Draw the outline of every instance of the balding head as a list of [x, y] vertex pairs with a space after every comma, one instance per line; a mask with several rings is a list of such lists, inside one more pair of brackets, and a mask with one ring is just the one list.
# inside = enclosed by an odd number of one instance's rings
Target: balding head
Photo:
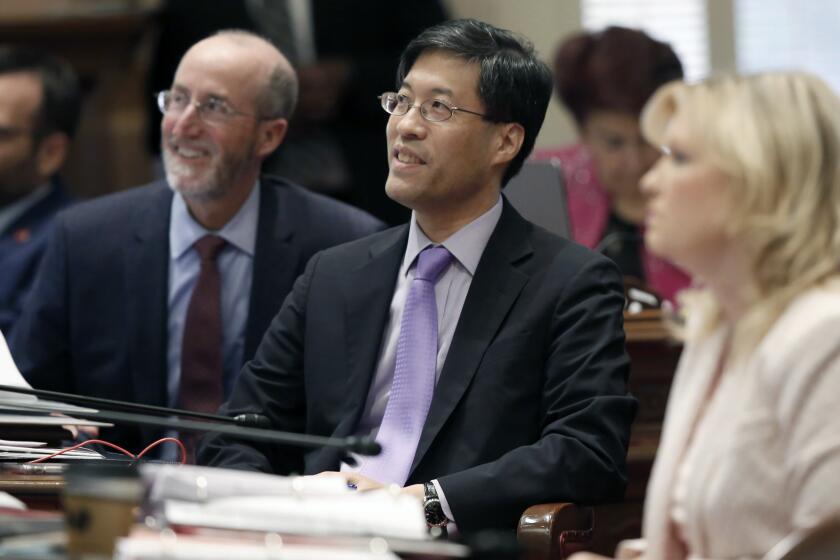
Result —
[[253, 84], [253, 100], [257, 115], [263, 118], [278, 118], [289, 119], [294, 111], [298, 96], [298, 81], [296, 73], [289, 61], [271, 42], [251, 32], [242, 30], [223, 30], [197, 43], [187, 51], [182, 62], [191, 54], [215, 56], [223, 57], [244, 70], [252, 71], [247, 81], [249, 85]]
[[271, 43], [251, 33], [239, 31], [225, 31], [196, 43], [181, 59], [170, 90], [164, 94], [164, 115], [161, 123], [164, 164], [169, 185], [183, 195], [192, 213], [206, 227], [217, 230], [235, 213], [247, 197], [259, 175], [261, 163], [283, 141], [297, 97], [297, 81], [295, 73], [288, 61]]

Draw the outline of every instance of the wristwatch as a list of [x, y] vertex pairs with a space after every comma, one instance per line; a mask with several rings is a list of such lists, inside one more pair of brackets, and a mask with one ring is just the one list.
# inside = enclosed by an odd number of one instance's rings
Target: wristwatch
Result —
[[424, 496], [423, 505], [426, 521], [429, 528], [438, 527], [445, 527], [449, 522], [443, 511], [443, 509], [434, 484], [427, 481], [424, 485]]

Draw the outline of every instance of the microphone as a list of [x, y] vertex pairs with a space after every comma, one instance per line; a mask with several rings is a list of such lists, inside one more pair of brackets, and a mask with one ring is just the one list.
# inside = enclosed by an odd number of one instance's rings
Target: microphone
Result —
[[[233, 417], [232, 419], [237, 425], [256, 428], [269, 429], [272, 427], [269, 419], [265, 415], [254, 413], [244, 413]], [[222, 417], [225, 418], [231, 419], [228, 417]]]
[[[109, 410], [92, 412], [74, 411], [73, 416], [104, 421], [175, 429], [181, 431], [220, 433], [244, 439], [310, 448], [331, 447], [347, 452], [363, 455], [379, 455], [382, 447], [370, 436], [338, 438], [273, 430], [267, 417], [258, 413], [245, 413], [232, 417], [176, 409], [52, 391], [0, 384], [0, 391], [32, 395], [41, 398], [83, 405], [95, 405]], [[13, 405], [19, 409], [43, 411], [42, 406], [16, 401]], [[183, 417], [195, 417], [199, 420], [182, 419]]]

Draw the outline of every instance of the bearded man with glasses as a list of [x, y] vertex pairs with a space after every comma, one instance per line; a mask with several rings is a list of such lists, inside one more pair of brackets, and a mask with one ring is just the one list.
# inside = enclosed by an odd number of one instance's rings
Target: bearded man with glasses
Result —
[[344, 458], [337, 449], [302, 450], [209, 437], [199, 449], [199, 463], [280, 473], [298, 472], [339, 477], [361, 492], [393, 484], [422, 501], [429, 528], [456, 525], [463, 532], [497, 527], [513, 531], [522, 512], [533, 504], [558, 501], [589, 503], [620, 499], [626, 482], [625, 458], [636, 402], [626, 391], [628, 368], [622, 325], [623, 291], [620, 273], [611, 260], [541, 229], [522, 218], [500, 193], [533, 148], [551, 93], [551, 75], [529, 43], [509, 32], [475, 20], [456, 20], [425, 30], [405, 48], [397, 73], [396, 90], [379, 96], [384, 110], [390, 114], [386, 128], [389, 170], [385, 193], [413, 211], [410, 223], [317, 254], [293, 289], [221, 411], [230, 415], [256, 411], [266, 415], [276, 428], [326, 436], [373, 436], [382, 448], [381, 456]]
[[[268, 41], [247, 32], [227, 30], [197, 43], [183, 57], [169, 89], [156, 95], [162, 115], [161, 130], [166, 180], [81, 204], [59, 217], [31, 298], [12, 343], [13, 356], [33, 387], [213, 413], [228, 393], [243, 363], [251, 358], [262, 335], [309, 258], [318, 251], [377, 231], [383, 225], [367, 214], [274, 177], [260, 174], [262, 161], [282, 143], [297, 99], [297, 76], [286, 58]], [[156, 430], [120, 426], [104, 430], [101, 437], [137, 452], [161, 434]]]

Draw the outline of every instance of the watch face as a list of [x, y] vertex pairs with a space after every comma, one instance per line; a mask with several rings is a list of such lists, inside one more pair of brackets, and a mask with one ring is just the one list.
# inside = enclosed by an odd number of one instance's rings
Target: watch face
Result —
[[424, 505], [424, 512], [427, 523], [431, 526], [441, 526], [447, 523], [447, 519], [443, 513], [439, 499], [427, 499]]

